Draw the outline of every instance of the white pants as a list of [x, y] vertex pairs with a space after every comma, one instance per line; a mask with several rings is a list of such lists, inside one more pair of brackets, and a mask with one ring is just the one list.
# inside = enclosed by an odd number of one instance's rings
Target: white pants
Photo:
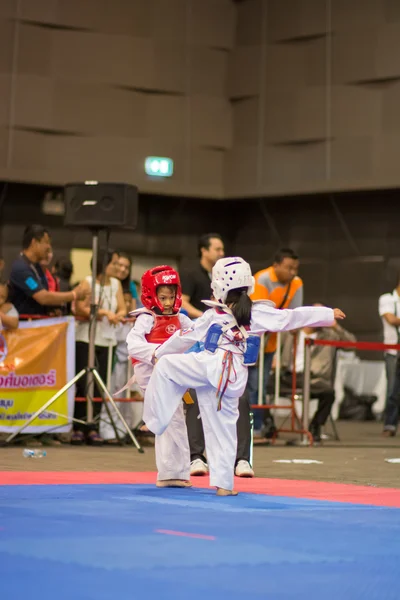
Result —
[[[156, 435], [155, 440], [155, 450], [156, 464], [158, 473], [157, 480], [178, 479], [190, 480], [190, 451], [182, 399], [178, 404], [167, 429], [160, 435]], [[153, 371], [153, 367], [143, 363], [135, 365], [135, 380], [144, 393], [146, 389]]]
[[221, 410], [217, 412], [218, 402], [215, 388], [210, 385], [207, 375], [207, 363], [198, 359], [198, 355], [194, 353], [164, 356], [158, 362], [149, 381], [145, 395], [144, 414], [144, 419], [150, 430], [159, 435], [166, 431], [175, 415], [177, 408], [180, 404], [182, 396], [188, 388], [196, 389], [200, 412], [202, 420], [207, 454], [210, 470], [210, 485], [232, 490], [234, 479], [234, 470], [237, 448], [237, 437], [236, 424], [239, 413], [238, 409], [239, 397], [223, 397]]

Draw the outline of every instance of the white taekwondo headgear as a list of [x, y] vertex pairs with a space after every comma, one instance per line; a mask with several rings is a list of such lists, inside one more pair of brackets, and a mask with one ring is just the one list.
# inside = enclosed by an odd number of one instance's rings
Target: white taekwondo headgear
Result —
[[251, 271], [250, 265], [240, 257], [225, 257], [217, 261], [212, 270], [212, 279], [211, 286], [215, 299], [220, 302], [225, 303], [228, 292], [234, 289], [247, 287], [249, 295], [254, 291], [254, 278]]

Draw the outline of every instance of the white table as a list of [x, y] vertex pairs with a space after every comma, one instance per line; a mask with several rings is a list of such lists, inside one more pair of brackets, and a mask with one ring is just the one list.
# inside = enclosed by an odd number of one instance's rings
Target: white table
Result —
[[344, 387], [351, 388], [353, 392], [357, 395], [365, 394], [377, 396], [377, 400], [372, 407], [374, 414], [382, 413], [385, 407], [386, 399], [386, 380], [385, 365], [384, 361], [377, 361], [361, 360], [356, 357], [352, 357], [351, 359], [339, 358], [337, 362], [336, 374], [334, 387], [335, 391], [335, 402], [332, 409], [332, 415], [334, 419], [338, 418], [340, 405], [344, 398]]

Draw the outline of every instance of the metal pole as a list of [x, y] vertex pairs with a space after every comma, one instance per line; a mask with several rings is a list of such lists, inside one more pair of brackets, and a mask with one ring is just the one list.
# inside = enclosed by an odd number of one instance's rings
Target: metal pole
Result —
[[292, 406], [291, 417], [291, 421], [292, 429], [296, 428], [295, 427], [295, 403], [297, 380], [296, 362], [297, 352], [298, 335], [296, 331], [293, 335], [293, 341], [292, 372], [292, 385], [291, 400]]
[[277, 332], [277, 348], [275, 356], [276, 357], [275, 374], [275, 404], [279, 404], [280, 390], [280, 384], [281, 362], [281, 332]]
[[108, 389], [111, 389], [112, 365], [113, 367], [113, 346], [109, 344], [108, 351], [107, 374], [106, 384]]
[[[303, 408], [302, 419], [303, 429], [308, 432], [309, 429], [309, 416], [310, 394], [311, 365], [311, 345], [305, 342], [304, 365], [303, 392]], [[302, 442], [305, 443], [308, 441], [308, 436], [304, 434], [302, 436]]]
[[265, 403], [264, 390], [264, 362], [265, 340], [265, 334], [262, 334], [260, 341], [259, 359], [258, 374], [258, 405], [262, 405]]
[[94, 385], [93, 370], [95, 366], [95, 340], [97, 316], [96, 297], [97, 259], [98, 261], [98, 239], [99, 235], [98, 230], [94, 230], [92, 238], [92, 278], [91, 299], [90, 310], [89, 333], [88, 365], [87, 378], [87, 390], [86, 394], [87, 402], [87, 422], [89, 423], [93, 421], [93, 411]]

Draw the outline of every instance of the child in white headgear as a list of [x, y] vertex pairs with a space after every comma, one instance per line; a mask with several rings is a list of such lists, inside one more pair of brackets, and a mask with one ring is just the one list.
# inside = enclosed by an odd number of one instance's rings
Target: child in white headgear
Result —
[[[346, 316], [340, 310], [323, 307], [304, 307], [293, 309], [277, 310], [270, 301], [252, 302], [249, 296], [253, 292], [254, 281], [249, 264], [239, 257], [227, 257], [217, 261], [213, 269], [211, 286], [215, 301], [202, 301], [212, 309], [207, 311], [194, 324], [192, 329], [177, 332], [155, 351], [154, 358], [156, 365], [146, 390], [143, 417], [148, 429], [159, 435], [166, 429], [180, 402], [183, 395], [188, 388], [196, 389], [203, 426], [207, 455], [210, 467], [210, 485], [216, 487], [218, 495], [237, 495], [233, 489], [234, 469], [237, 446], [236, 422], [238, 418], [238, 401], [245, 389], [248, 375], [247, 367], [256, 362], [259, 345], [259, 337], [266, 331], [273, 332], [297, 329], [307, 326], [330, 326], [335, 319], [342, 319]], [[205, 350], [199, 353], [182, 354], [198, 341], [204, 342]]]

